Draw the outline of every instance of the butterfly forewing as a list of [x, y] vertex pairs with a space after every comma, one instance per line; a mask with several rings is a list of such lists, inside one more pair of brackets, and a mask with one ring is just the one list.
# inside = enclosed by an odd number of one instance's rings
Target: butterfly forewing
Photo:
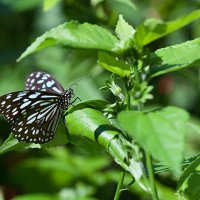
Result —
[[58, 105], [59, 100], [60, 96], [56, 94], [49, 94], [48, 92], [40, 91], [19, 91], [21, 92], [16, 92], [1, 96], [0, 101], [0, 113], [2, 113], [11, 124], [12, 126], [11, 128], [14, 135], [19, 141], [24, 141], [38, 143], [43, 143], [48, 141], [52, 139], [62, 116], [62, 109]]
[[50, 92], [55, 93], [59, 93], [59, 94], [64, 92], [64, 89], [60, 83], [53, 77], [49, 74], [44, 72], [33, 72], [27, 77], [26, 84], [26, 90], [37, 90]]

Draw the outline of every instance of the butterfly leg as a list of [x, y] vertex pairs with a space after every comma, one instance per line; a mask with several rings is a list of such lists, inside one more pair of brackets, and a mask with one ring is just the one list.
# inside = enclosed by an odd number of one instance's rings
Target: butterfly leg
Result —
[[81, 99], [78, 97], [76, 97], [71, 103], [70, 101], [70, 105], [74, 106], [73, 105], [73, 103], [77, 101], [78, 99], [81, 103]]

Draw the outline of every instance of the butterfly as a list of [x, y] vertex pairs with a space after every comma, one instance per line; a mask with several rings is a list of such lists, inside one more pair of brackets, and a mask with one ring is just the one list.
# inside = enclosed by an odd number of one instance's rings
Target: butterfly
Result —
[[27, 77], [26, 84], [26, 88], [24, 91], [20, 91], [7, 94], [0, 97], [0, 114], [3, 114], [7, 120], [11, 125], [11, 130], [18, 141], [22, 141], [42, 144], [52, 140], [63, 115], [65, 110], [71, 105], [75, 102], [78, 97], [71, 101], [75, 96], [74, 92], [72, 88], [65, 90], [59, 82], [53, 77], [49, 74], [44, 72], [33, 72]]

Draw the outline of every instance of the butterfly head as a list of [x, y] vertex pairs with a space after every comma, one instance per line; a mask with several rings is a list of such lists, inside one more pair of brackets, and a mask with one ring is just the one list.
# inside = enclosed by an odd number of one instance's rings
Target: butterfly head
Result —
[[60, 106], [61, 107], [64, 109], [67, 109], [69, 105], [73, 104], [72, 103], [71, 99], [75, 97], [75, 96], [74, 92], [72, 88], [68, 88], [70, 89], [64, 91], [61, 95]]

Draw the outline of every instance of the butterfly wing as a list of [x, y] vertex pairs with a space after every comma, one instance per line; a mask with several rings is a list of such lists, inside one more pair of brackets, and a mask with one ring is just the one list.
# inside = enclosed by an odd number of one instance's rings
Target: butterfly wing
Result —
[[57, 93], [62, 94], [60, 93], [64, 92], [64, 89], [60, 83], [53, 77], [49, 74], [44, 72], [33, 72], [27, 77], [26, 82], [26, 90], [36, 90], [45, 91], [53, 93]]
[[59, 100], [60, 96], [56, 94], [49, 94], [48, 92], [40, 91], [23, 91], [19, 92], [14, 92], [0, 97], [0, 113], [4, 115], [7, 120], [12, 124], [11, 129], [15, 137], [20, 141], [32, 142], [37, 143], [42, 143], [47, 142], [52, 139], [54, 135], [59, 123], [62, 116], [62, 109], [58, 105]]

